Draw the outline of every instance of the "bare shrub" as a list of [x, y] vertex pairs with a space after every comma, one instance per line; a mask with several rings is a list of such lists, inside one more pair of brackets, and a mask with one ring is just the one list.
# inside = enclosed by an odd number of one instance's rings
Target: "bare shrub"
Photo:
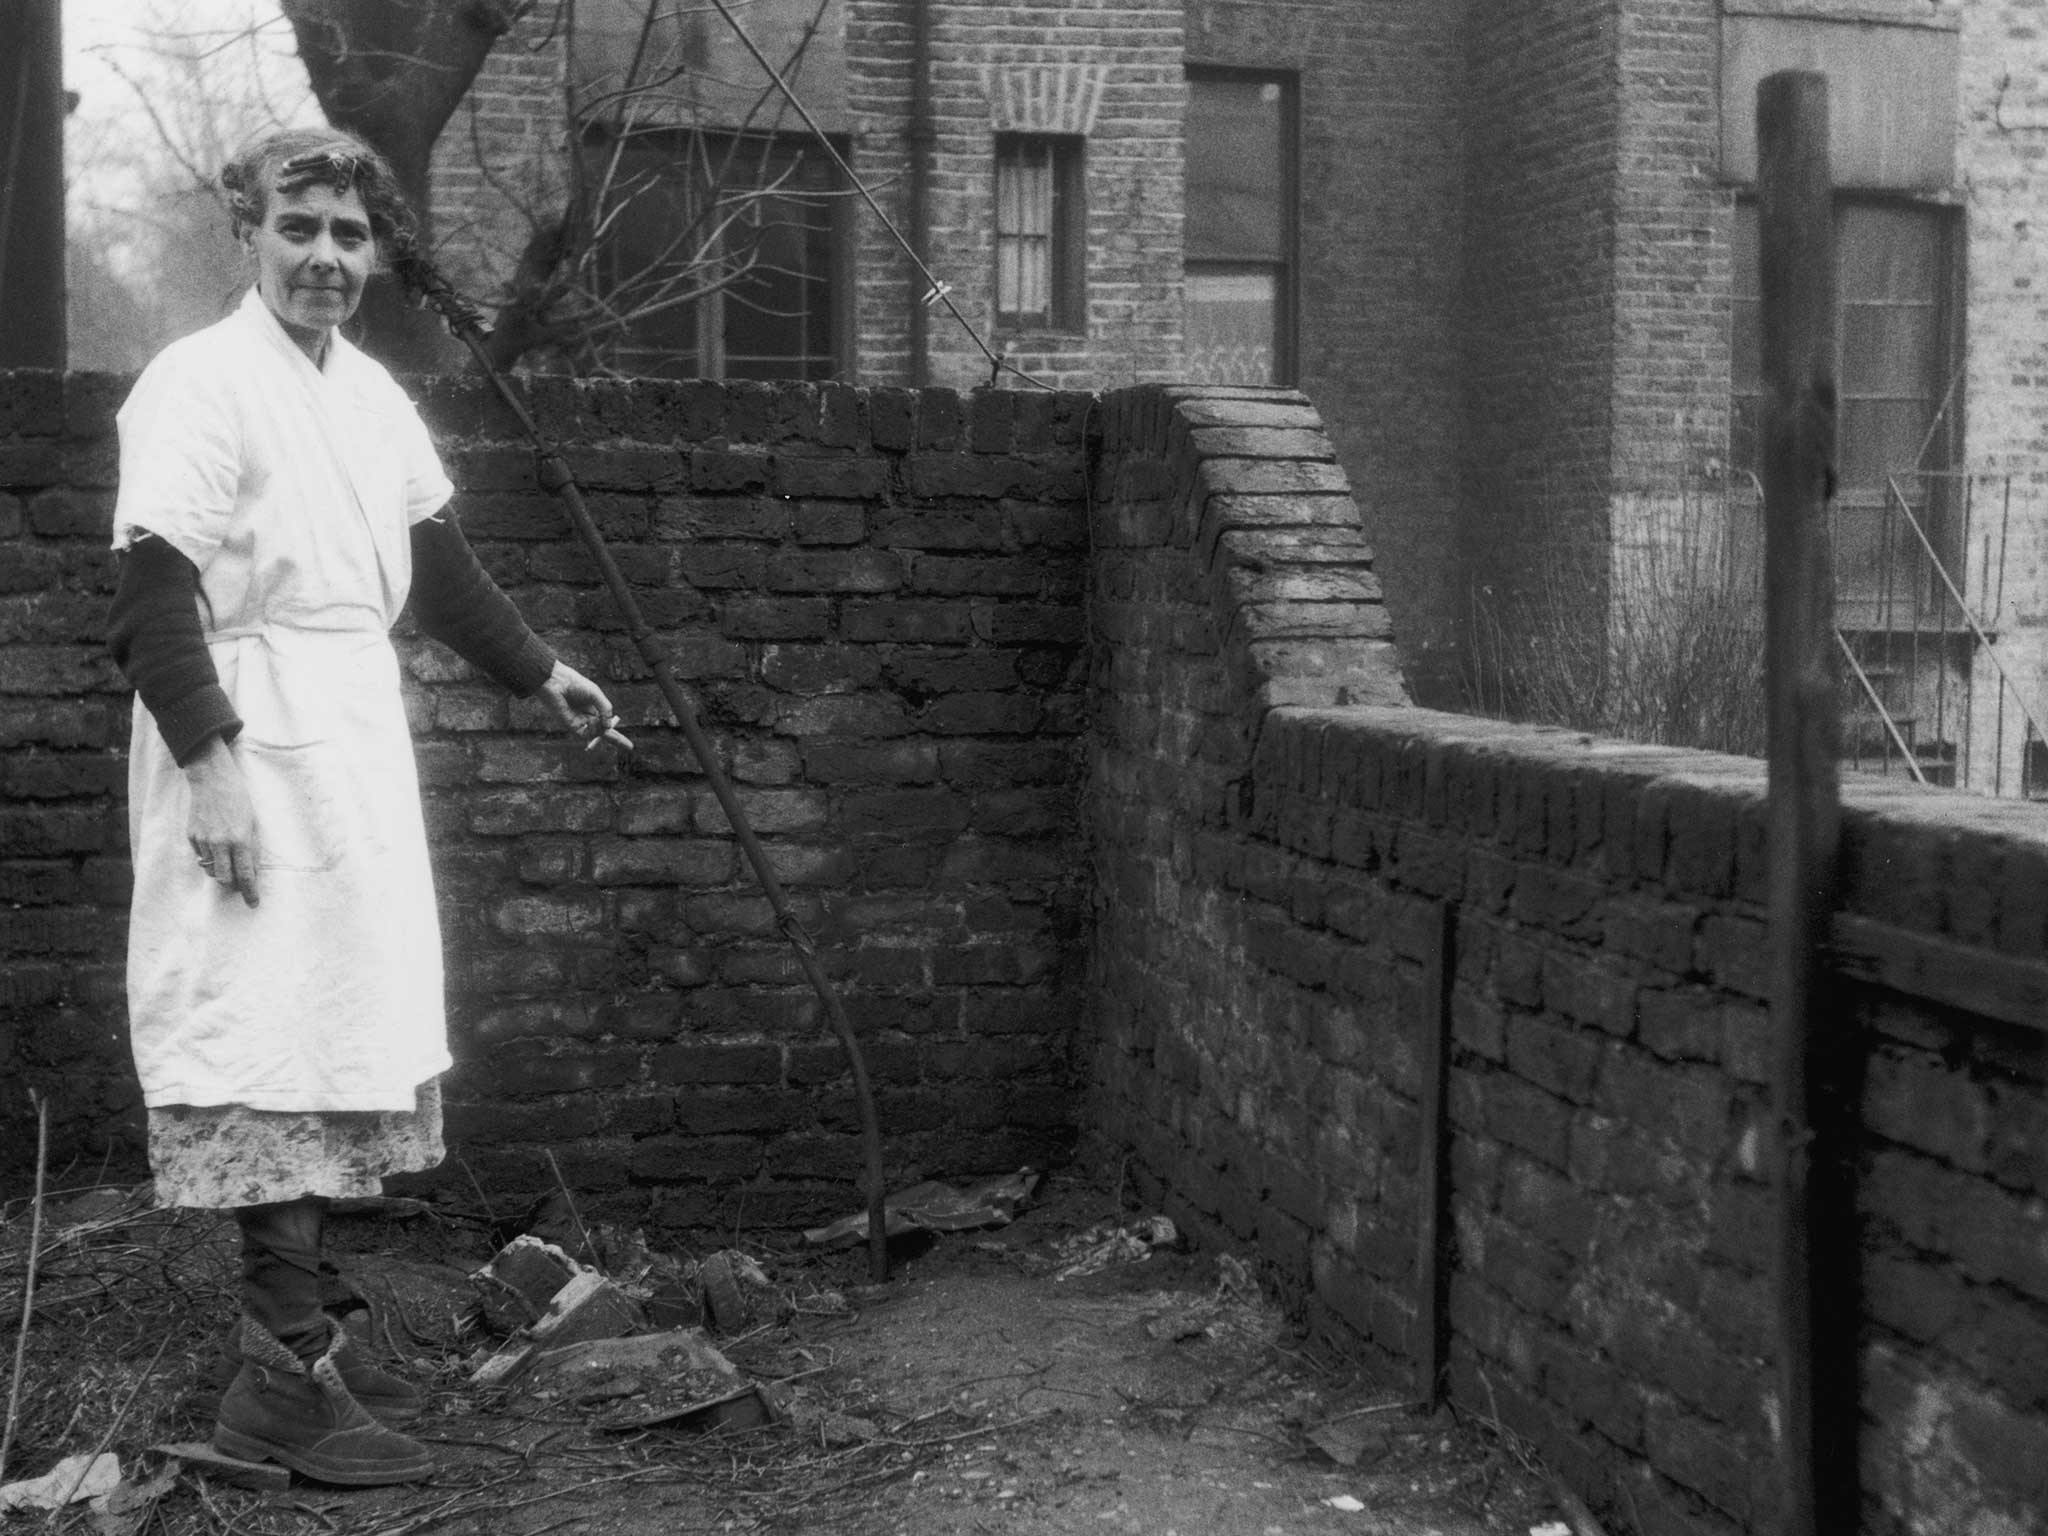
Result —
[[1613, 558], [1605, 623], [1590, 607], [1584, 583], [1559, 552], [1541, 560], [1527, 587], [1507, 595], [1485, 586], [1474, 593], [1467, 671], [1469, 696], [1478, 713], [1563, 726], [1623, 739], [1762, 757], [1766, 743], [1763, 614], [1757, 571], [1754, 504], [1747, 495], [1684, 496], [1649, 513], [1638, 538]]

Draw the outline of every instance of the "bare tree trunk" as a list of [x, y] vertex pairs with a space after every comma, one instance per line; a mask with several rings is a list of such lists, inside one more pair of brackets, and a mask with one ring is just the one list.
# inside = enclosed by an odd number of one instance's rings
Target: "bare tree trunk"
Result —
[[[331, 123], [358, 133], [389, 160], [426, 233], [430, 215], [429, 167], [435, 142], [496, 43], [527, 8], [531, 0], [280, 0], [280, 8], [293, 29], [313, 92]], [[412, 307], [390, 278], [372, 282], [361, 311], [365, 346], [392, 368], [447, 372], [460, 365], [461, 354], [430, 312]]]

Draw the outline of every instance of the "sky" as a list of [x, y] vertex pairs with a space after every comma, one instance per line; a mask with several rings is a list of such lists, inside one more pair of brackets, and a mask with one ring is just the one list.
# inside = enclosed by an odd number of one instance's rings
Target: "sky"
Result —
[[122, 370], [137, 367], [165, 342], [217, 319], [247, 280], [214, 179], [226, 158], [249, 133], [282, 122], [320, 121], [289, 31], [274, 0], [63, 0], [64, 82], [78, 99], [64, 126], [73, 366]]

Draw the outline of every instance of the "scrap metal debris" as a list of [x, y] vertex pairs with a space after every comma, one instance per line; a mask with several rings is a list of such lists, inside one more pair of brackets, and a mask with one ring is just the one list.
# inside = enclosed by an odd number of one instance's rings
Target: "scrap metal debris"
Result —
[[[886, 1197], [884, 1204], [885, 1231], [891, 1238], [913, 1231], [950, 1232], [1008, 1225], [1018, 1209], [1030, 1197], [1042, 1176], [1028, 1167], [1016, 1173], [957, 1187], [934, 1181], [923, 1182]], [[869, 1217], [864, 1209], [803, 1233], [806, 1244], [838, 1248], [866, 1239]]]
[[533, 1366], [533, 1394], [542, 1399], [559, 1398], [578, 1409], [596, 1409], [596, 1427], [611, 1430], [633, 1430], [667, 1424], [751, 1429], [776, 1418], [776, 1404], [716, 1349], [698, 1327], [627, 1338], [608, 1339], [547, 1351]]
[[1054, 1245], [1056, 1261], [1062, 1264], [1052, 1278], [1059, 1282], [1096, 1273], [1116, 1265], [1149, 1260], [1156, 1250], [1176, 1244], [1179, 1234], [1172, 1221], [1161, 1214], [1122, 1224], [1103, 1222]]

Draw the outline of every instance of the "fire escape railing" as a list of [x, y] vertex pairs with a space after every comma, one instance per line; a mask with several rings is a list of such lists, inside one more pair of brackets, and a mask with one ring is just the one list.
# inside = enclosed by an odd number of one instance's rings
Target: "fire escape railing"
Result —
[[[1837, 639], [1870, 713], [1883, 730], [1879, 769], [1889, 773], [1894, 754], [1918, 782], [1928, 782], [1926, 752], [1954, 754], [1945, 774], [1958, 788], [1986, 789], [1973, 779], [1974, 657], [1955, 661], [1950, 642], [1967, 637], [1990, 665], [1996, 679], [1988, 793], [1995, 796], [2005, 791], [2005, 734], [2008, 709], [2016, 710], [2025, 724], [2028, 744], [2048, 739], [2037, 713], [2003, 664], [1992, 630], [1968, 598], [1897, 476], [1888, 477], [1880, 543], [1879, 582], [1869, 602], [1873, 621], [1869, 626], [1890, 676], [1900, 634], [1906, 637], [1905, 679], [1912, 713], [1902, 716], [1881, 692], [1848, 632], [1854, 626], [1838, 625]], [[1918, 702], [1928, 690], [1922, 636], [1932, 634], [1935, 731], [1926, 747], [1917, 741]], [[1918, 548], [1906, 547], [1911, 608], [1905, 626], [1898, 622], [1896, 531], [1901, 522]], [[1989, 478], [1960, 473], [1931, 479], [1959, 480], [1963, 498], [1957, 543], [1967, 562], [1976, 485]], [[1995, 584], [2002, 595], [2004, 545], [2010, 520], [2010, 480], [1999, 476], [2002, 483]], [[1979, 597], [1994, 590], [1994, 551], [1987, 531], [1979, 575]], [[1960, 696], [1959, 721], [1950, 721], [1952, 686]], [[1851, 760], [1861, 767], [1861, 751], [1851, 751]]]

